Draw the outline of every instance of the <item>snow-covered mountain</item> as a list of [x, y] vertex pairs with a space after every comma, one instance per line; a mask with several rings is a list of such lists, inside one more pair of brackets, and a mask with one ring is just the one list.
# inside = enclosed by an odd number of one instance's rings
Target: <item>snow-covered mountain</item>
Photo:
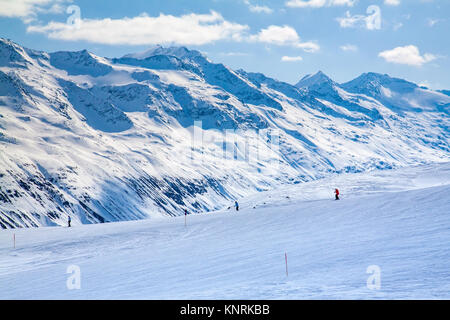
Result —
[[[450, 160], [450, 97], [446, 94], [425, 89], [407, 81], [373, 73], [365, 74], [345, 84], [338, 84], [322, 73], [305, 77], [295, 86], [255, 73], [232, 69], [212, 62], [200, 52], [181, 47], [164, 48], [159, 46], [142, 53], [112, 59], [99, 57], [86, 51], [47, 53], [24, 48], [8, 40], [0, 39], [0, 227], [7, 228], [65, 224], [68, 216], [72, 216], [74, 224], [141, 219], [157, 215], [180, 215], [185, 208], [192, 212], [202, 212], [227, 207], [233, 199], [238, 199], [285, 184], [299, 183], [339, 173], [384, 169], [429, 162], [445, 162]], [[202, 120], [202, 129], [195, 123]], [[234, 149], [231, 155], [225, 152]]]

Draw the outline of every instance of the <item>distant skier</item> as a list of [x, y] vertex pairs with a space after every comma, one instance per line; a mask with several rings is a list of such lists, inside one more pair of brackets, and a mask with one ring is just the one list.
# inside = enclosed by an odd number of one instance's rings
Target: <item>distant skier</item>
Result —
[[239, 205], [237, 201], [235, 201], [235, 207], [236, 211], [239, 211]]
[[340, 200], [339, 196], [340, 194], [339, 190], [336, 188], [334, 194], [335, 192], [335, 200]]
[[72, 217], [68, 216], [68, 226], [70, 229], [71, 225], [71, 218]]

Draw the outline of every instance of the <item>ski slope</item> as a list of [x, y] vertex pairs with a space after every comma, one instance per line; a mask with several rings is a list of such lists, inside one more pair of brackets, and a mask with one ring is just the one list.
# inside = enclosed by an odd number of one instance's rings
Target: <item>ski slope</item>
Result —
[[[226, 210], [188, 216], [186, 228], [182, 217], [78, 226], [72, 228], [54, 227], [0, 231], [0, 299], [421, 299], [450, 298], [450, 163], [444, 164], [405, 168], [400, 170], [340, 175], [333, 178], [295, 185], [240, 200], [242, 211]], [[371, 290], [366, 287], [367, 267], [377, 264], [381, 271], [381, 290]], [[66, 282], [70, 275], [65, 272], [70, 265], [78, 265], [81, 271], [81, 290], [67, 290]], [[337, 202], [332, 200], [332, 192], [335, 187], [341, 188], [343, 200]], [[288, 256], [289, 277], [285, 273], [285, 252]], [[16, 248], [13, 248], [13, 233], [16, 238]]]

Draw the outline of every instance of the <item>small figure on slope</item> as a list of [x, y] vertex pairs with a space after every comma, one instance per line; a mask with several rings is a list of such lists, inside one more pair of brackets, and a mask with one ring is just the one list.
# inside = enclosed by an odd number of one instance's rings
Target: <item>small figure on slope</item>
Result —
[[336, 187], [334, 194], [335, 192], [335, 200], [340, 200], [339, 195], [340, 194], [338, 189]]
[[239, 211], [239, 205], [237, 201], [235, 201], [235, 207], [236, 211]]
[[72, 217], [68, 216], [68, 227], [71, 227], [71, 218]]

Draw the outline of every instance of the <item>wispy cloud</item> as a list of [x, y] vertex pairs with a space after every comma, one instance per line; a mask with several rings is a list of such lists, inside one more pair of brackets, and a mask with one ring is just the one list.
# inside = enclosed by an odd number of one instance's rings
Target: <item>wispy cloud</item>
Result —
[[340, 49], [343, 51], [347, 51], [354, 52], [358, 51], [358, 47], [355, 45], [349, 44], [344, 45], [340, 46]]
[[283, 56], [281, 59], [282, 62], [299, 62], [303, 60], [304, 59], [300, 56]]
[[234, 57], [245, 56], [249, 56], [249, 54], [244, 52], [223, 52], [221, 53], [220, 54], [220, 55], [225, 56]]
[[372, 5], [367, 8], [367, 16], [358, 14], [359, 15], [351, 15], [349, 11], [346, 12], [345, 17], [336, 18], [341, 28], [349, 28], [364, 27], [369, 30], [377, 30], [381, 29], [381, 10], [377, 5]]
[[384, 0], [384, 4], [386, 5], [393, 6], [398, 6], [402, 3], [401, 2], [400, 0]]
[[327, 7], [338, 6], [352, 6], [358, 1], [356, 0], [290, 0], [286, 2], [286, 6], [290, 7], [301, 8], [308, 8], [306, 7], [315, 8]]
[[427, 21], [428, 26], [431, 27], [435, 26], [435, 25], [443, 20], [439, 19], [428, 18]]
[[435, 55], [428, 53], [421, 55], [418, 47], [412, 45], [408, 45], [410, 46], [397, 47], [391, 50], [387, 50], [379, 53], [379, 57], [383, 58], [388, 62], [398, 64], [402, 64], [414, 66], [421, 66], [438, 58]]
[[399, 23], [395, 23], [393, 27], [394, 30], [396, 31], [403, 27], [403, 23], [401, 22], [397, 22]]
[[262, 5], [253, 4], [248, 0], [244, 0], [244, 2], [248, 7], [251, 12], [258, 13], [262, 13], [269, 14], [273, 13], [273, 9], [270, 8], [270, 7]]

